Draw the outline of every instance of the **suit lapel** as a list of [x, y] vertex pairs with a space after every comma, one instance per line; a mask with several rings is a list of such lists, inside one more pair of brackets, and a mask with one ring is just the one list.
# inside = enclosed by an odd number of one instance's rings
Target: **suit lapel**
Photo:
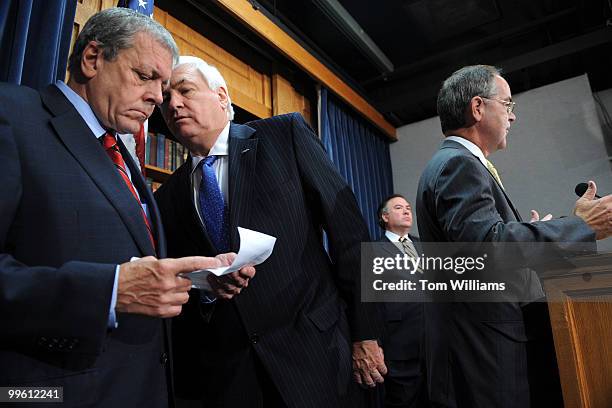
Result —
[[57, 87], [52, 85], [41, 91], [41, 97], [44, 103], [55, 116], [50, 121], [59, 138], [84, 170], [115, 209], [124, 223], [143, 254], [152, 254], [152, 248], [145, 225], [140, 212], [139, 205], [125, 185], [113, 164], [85, 122]]
[[515, 216], [517, 220], [518, 221], [522, 221], [520, 215], [514, 206], [512, 202], [505, 189], [500, 185], [498, 181], [495, 177], [487, 167], [483, 165], [489, 174], [491, 178], [495, 183], [503, 194], [508, 204]]
[[386, 235], [383, 235], [379, 242], [383, 243], [382, 248], [393, 257], [398, 254], [398, 253], [403, 254], [403, 252], [394, 242], [390, 241]]
[[507, 194], [504, 188], [499, 187], [500, 189], [503, 193], [509, 206], [511, 209], [517, 221], [522, 222], [522, 218], [517, 210], [513, 204], [510, 198]]
[[237, 229], [239, 221], [250, 219], [250, 210], [252, 206], [251, 201], [255, 175], [256, 155], [258, 139], [251, 137], [256, 130], [244, 125], [239, 125], [232, 123], [230, 127], [229, 140], [229, 166], [228, 170], [229, 176], [229, 199], [230, 217], [229, 221], [230, 231], [230, 246], [232, 250], [237, 250], [239, 246], [239, 238]]
[[422, 252], [422, 248], [421, 245], [420, 240], [418, 237], [411, 235], [413, 234], [408, 234], [409, 237], [413, 243], [417, 252], [418, 253]]

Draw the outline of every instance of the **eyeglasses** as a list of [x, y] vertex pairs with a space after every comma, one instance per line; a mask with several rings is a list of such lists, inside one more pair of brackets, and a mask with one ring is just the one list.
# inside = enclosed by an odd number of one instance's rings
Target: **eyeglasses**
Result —
[[490, 98], [482, 96], [480, 96], [484, 99], [493, 100], [498, 102], [504, 105], [508, 114], [512, 114], [514, 110], [516, 105], [516, 102], [503, 100], [495, 98]]

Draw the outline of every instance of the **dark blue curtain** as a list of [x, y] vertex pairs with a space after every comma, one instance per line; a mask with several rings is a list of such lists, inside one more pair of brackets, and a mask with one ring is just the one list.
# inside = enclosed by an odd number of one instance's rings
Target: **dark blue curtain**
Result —
[[35, 88], [40, 88], [59, 79], [64, 79], [76, 6], [76, 0], [0, 0], [0, 81], [26, 85]]
[[329, 156], [347, 182], [353, 189], [364, 218], [367, 222], [371, 237], [375, 239], [382, 235], [377, 223], [376, 209], [382, 200], [393, 192], [393, 184], [388, 139], [378, 130], [344, 103], [334, 96], [326, 89], [322, 87], [320, 102], [320, 136]]

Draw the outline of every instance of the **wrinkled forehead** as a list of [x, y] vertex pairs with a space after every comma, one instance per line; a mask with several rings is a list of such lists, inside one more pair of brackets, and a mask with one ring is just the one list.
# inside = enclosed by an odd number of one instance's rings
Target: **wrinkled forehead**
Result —
[[117, 58], [123, 58], [129, 60], [132, 65], [147, 72], [152, 76], [161, 78], [164, 81], [169, 81], [172, 71], [173, 58], [171, 50], [164, 44], [158, 40], [149, 33], [145, 32], [140, 32], [135, 34], [133, 43], [131, 47], [126, 48], [119, 50]]
[[209, 88], [203, 76], [195, 64], [187, 63], [176, 66], [173, 70], [170, 82], [170, 86], [173, 90], [184, 84], [190, 83], [202, 87]]
[[410, 203], [406, 200], [400, 197], [396, 197], [389, 200], [387, 207], [391, 207], [399, 205], [403, 207], [407, 207], [406, 206], [410, 207]]

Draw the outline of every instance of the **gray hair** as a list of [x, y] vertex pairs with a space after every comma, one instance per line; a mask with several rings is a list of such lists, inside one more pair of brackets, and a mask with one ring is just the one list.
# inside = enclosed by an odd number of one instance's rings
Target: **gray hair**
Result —
[[194, 66], [199, 71], [210, 90], [215, 91], [222, 87], [226, 90], [228, 100], [227, 111], [228, 120], [233, 120], [234, 116], [234, 110], [232, 106], [228, 88], [225, 80], [217, 68], [211, 65], [210, 65], [200, 58], [192, 56], [180, 56], [177, 66], [188, 64]]
[[443, 133], [465, 127], [466, 123], [466, 110], [474, 96], [481, 96], [487, 98], [493, 97], [497, 92], [495, 77], [501, 75], [501, 69], [487, 65], [475, 65], [464, 67], [456, 71], [448, 78], [444, 81], [437, 98], [437, 112], [440, 118], [441, 126]]
[[110, 8], [94, 14], [86, 23], [75, 42], [73, 51], [69, 58], [69, 72], [73, 75], [80, 73], [80, 65], [83, 52], [90, 41], [95, 41], [101, 48], [105, 60], [110, 61], [116, 58], [120, 50], [133, 47], [134, 36], [141, 31], [149, 34], [172, 53], [173, 65], [177, 64], [179, 53], [178, 48], [171, 34], [161, 25], [148, 16], [131, 9], [123, 8]]

